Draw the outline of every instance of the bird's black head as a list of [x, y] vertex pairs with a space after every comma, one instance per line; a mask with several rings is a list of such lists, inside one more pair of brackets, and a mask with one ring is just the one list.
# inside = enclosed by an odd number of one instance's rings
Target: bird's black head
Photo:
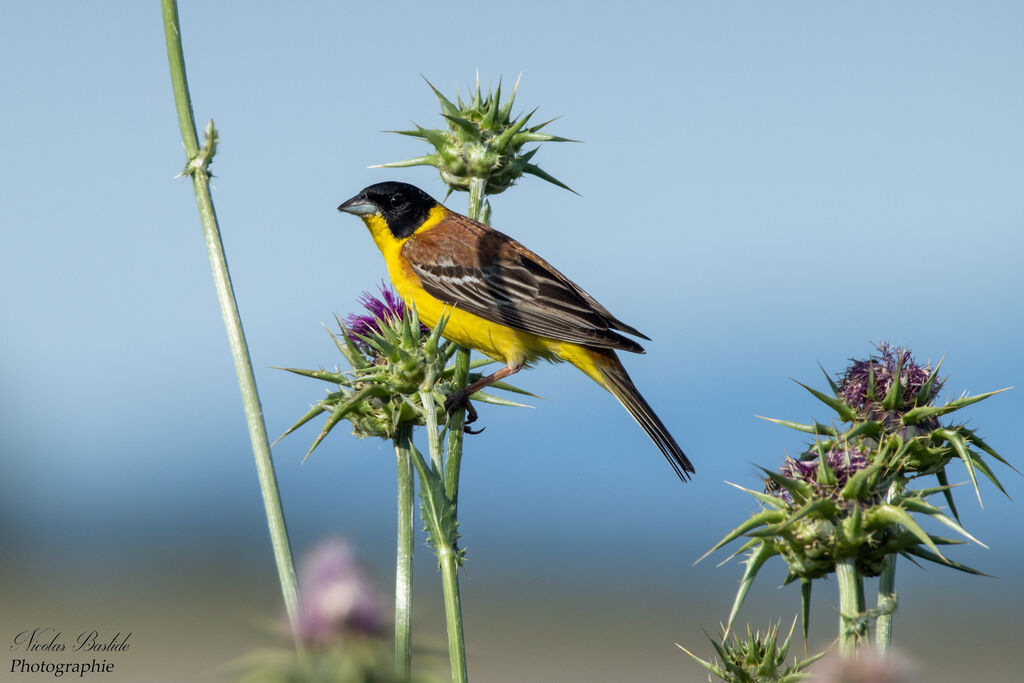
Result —
[[415, 186], [405, 183], [388, 181], [368, 186], [355, 196], [339, 206], [338, 210], [362, 217], [379, 213], [386, 221], [390, 230], [397, 239], [403, 239], [410, 236], [427, 218], [430, 211], [437, 203], [433, 198]]

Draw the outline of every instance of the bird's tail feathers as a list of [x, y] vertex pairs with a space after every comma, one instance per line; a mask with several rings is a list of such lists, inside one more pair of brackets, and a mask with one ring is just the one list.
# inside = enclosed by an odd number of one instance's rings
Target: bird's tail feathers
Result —
[[613, 352], [593, 351], [596, 373], [587, 372], [617, 398], [661, 451], [679, 478], [686, 482], [689, 475], [695, 472], [694, 467], [663, 423], [637, 389], [626, 371]]

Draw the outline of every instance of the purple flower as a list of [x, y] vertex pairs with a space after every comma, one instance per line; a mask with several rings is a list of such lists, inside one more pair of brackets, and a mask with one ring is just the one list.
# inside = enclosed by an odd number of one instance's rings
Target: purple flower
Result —
[[[356, 334], [366, 336], [373, 336], [382, 334], [381, 323], [393, 320], [403, 320], [407, 311], [404, 303], [394, 290], [389, 287], [383, 280], [379, 288], [382, 298], [378, 299], [369, 292], [364, 291], [357, 301], [369, 312], [369, 315], [352, 314], [344, 318], [344, 323], [347, 337], [357, 346], [368, 352], [373, 351]], [[420, 324], [421, 335], [429, 334], [429, 328]]]
[[339, 539], [331, 539], [322, 543], [305, 557], [300, 575], [301, 596], [298, 612], [298, 634], [301, 641], [313, 646], [322, 646], [339, 642], [351, 635], [373, 636], [382, 633], [384, 617], [380, 601], [371, 584], [357, 564], [347, 543]]
[[[819, 496], [837, 498], [839, 493], [854, 474], [868, 466], [870, 462], [868, 453], [858, 448], [836, 448], [827, 453], [827, 461], [837, 480], [835, 486], [824, 486], [817, 481], [819, 459], [799, 460], [787, 457], [779, 471], [789, 479], [804, 481], [812, 486]], [[790, 493], [782, 487], [773, 491], [773, 494], [788, 502], [793, 503]]]
[[[899, 380], [903, 387], [903, 402], [912, 406], [916, 403], [916, 397], [932, 373], [931, 365], [921, 366], [915, 362], [908, 348], [894, 347], [885, 341], [877, 346], [879, 354], [870, 356], [867, 360], [851, 360], [851, 364], [839, 381], [840, 395], [847, 405], [857, 408], [869, 408], [874, 404], [880, 404], [899, 374]], [[930, 402], [938, 393], [943, 382], [936, 380], [932, 386], [926, 401]], [[873, 394], [869, 396], [869, 384], [872, 374], [874, 382]]]

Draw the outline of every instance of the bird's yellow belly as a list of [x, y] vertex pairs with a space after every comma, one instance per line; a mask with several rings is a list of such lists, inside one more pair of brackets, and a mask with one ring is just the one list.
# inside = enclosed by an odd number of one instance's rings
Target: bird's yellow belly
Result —
[[421, 322], [429, 327], [433, 328], [444, 315], [448, 318], [442, 336], [466, 347], [474, 349], [490, 357], [510, 364], [529, 363], [540, 358], [556, 360], [558, 342], [543, 337], [495, 323], [449, 305], [431, 296], [418, 287], [413, 288], [411, 279], [416, 275], [390, 272], [392, 282], [407, 305], [414, 306]]

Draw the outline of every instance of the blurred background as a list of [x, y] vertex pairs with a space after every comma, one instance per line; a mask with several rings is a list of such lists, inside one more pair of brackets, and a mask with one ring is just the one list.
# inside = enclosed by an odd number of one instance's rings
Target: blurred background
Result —
[[[387, 178], [413, 182], [441, 199], [445, 193], [434, 169], [370, 170], [368, 165], [426, 154], [426, 144], [382, 131], [442, 124], [426, 77], [448, 95], [521, 78], [516, 111], [540, 106], [537, 121], [560, 116], [547, 130], [584, 143], [544, 145], [535, 160], [581, 197], [529, 177], [492, 201], [495, 225], [530, 246], [651, 338], [646, 355], [623, 359], [632, 376], [696, 465], [697, 476], [684, 486], [620, 405], [571, 367], [542, 366], [518, 376], [517, 384], [545, 397], [529, 409], [482, 408], [483, 433], [468, 440], [460, 505], [462, 541], [468, 552], [463, 584], [470, 676], [481, 681], [703, 680], [704, 674], [673, 643], [711, 657], [706, 638], [727, 615], [742, 567], [695, 559], [754, 510], [754, 500], [723, 482], [759, 487], [757, 465], [772, 467], [805, 444], [799, 435], [756, 418], [826, 419], [829, 412], [791, 379], [820, 388], [853, 357], [866, 357], [880, 340], [911, 346], [920, 361], [944, 361], [947, 397], [1021, 385], [1024, 102], [1024, 6], [1017, 2], [775, 6], [763, 3], [639, 3], [629, 7], [527, 1], [509, 4], [246, 3], [181, 3], [182, 33], [197, 122], [214, 118], [221, 133], [213, 195], [272, 439], [322, 395], [320, 385], [272, 368], [332, 366], [341, 360], [320, 324], [357, 309], [356, 298], [384, 278], [383, 261], [359, 221], [334, 209], [364, 186]], [[131, 652], [116, 655], [110, 681], [231, 680], [230, 661], [271, 642], [282, 608], [245, 423], [189, 181], [174, 178], [185, 162], [169, 82], [159, 2], [8, 4], [0, 30], [4, 83], [0, 274], [0, 602], [0, 642], [35, 626], [133, 633]], [[895, 643], [933, 681], [1015, 681], [1024, 555], [1020, 507], [983, 482], [983, 510], [967, 488], [959, 491], [963, 524], [991, 548], [960, 546], [951, 555], [998, 578], [900, 565]], [[394, 556], [394, 459], [387, 443], [352, 439], [340, 428], [303, 464], [317, 428], [309, 426], [275, 446], [274, 455], [294, 550], [300, 556], [327, 536], [345, 536], [389, 596]], [[429, 548], [417, 546], [415, 640], [424, 662], [446, 667], [439, 579]], [[1019, 467], [1024, 392], [1018, 388], [964, 411], [987, 441]], [[792, 620], [800, 601], [778, 562], [756, 583], [740, 621]], [[814, 597], [812, 651], [834, 638], [837, 596], [819, 588]], [[1010, 497], [1024, 494], [1020, 475], [998, 468]]]

